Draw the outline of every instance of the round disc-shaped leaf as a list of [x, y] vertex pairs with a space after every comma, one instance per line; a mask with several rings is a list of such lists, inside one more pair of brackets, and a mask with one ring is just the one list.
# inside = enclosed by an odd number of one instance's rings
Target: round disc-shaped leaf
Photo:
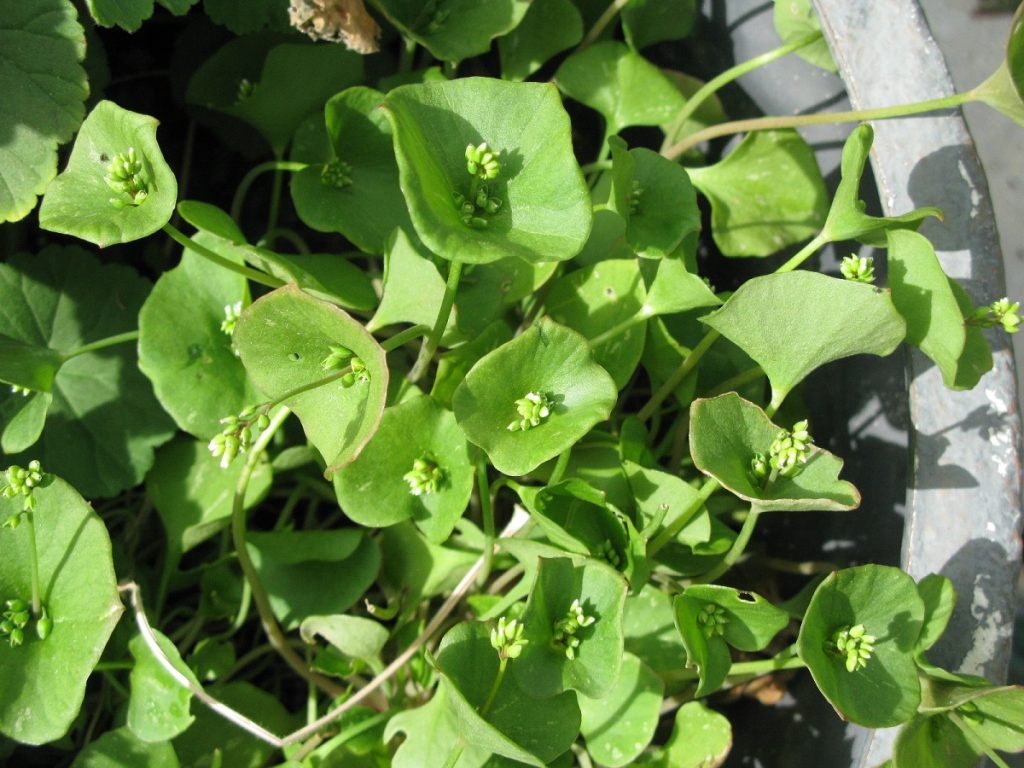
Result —
[[[383, 350], [356, 320], [337, 307], [310, 297], [294, 286], [285, 286], [266, 295], [255, 302], [243, 313], [236, 326], [235, 339], [242, 361], [254, 382], [269, 398], [278, 399], [300, 388], [311, 387], [305, 391], [285, 398], [284, 403], [299, 416], [308, 437], [327, 463], [329, 473], [354, 460], [376, 429], [383, 411], [387, 391], [388, 371]], [[370, 381], [358, 381], [347, 388], [339, 378], [321, 385], [316, 384], [330, 374], [322, 365], [334, 346], [348, 347], [365, 365]]]
[[772, 386], [772, 403], [776, 408], [791, 390], [816, 368], [829, 362], [856, 354], [889, 355], [906, 336], [906, 324], [893, 305], [888, 292], [870, 285], [831, 277], [815, 272], [799, 270], [762, 276], [745, 282], [722, 307], [701, 320], [737, 345], [762, 367]]
[[714, 605], [721, 609], [720, 614], [725, 620], [722, 636], [727, 643], [741, 651], [752, 652], [764, 650], [775, 636], [789, 624], [789, 617], [787, 613], [753, 592], [720, 585], [700, 584], [687, 587], [683, 593], [689, 599], [708, 605]]
[[[40, 744], [58, 739], [65, 734], [80, 711], [87, 679], [97, 662], [122, 611], [113, 566], [110, 539], [105, 526], [86, 501], [67, 483], [58, 479], [48, 486], [34, 490], [37, 505], [33, 513], [42, 601], [54, 623], [50, 634], [44, 641], [36, 637], [34, 626], [26, 630], [24, 645], [13, 649], [7, 642], [0, 643], [0, 667], [3, 671], [3, 695], [0, 699], [0, 733], [25, 744]], [[6, 599], [18, 598], [28, 602], [31, 594], [31, 542], [27, 523], [1, 532], [3, 556], [0, 560], [0, 594]], [[0, 499], [0, 518], [4, 519], [23, 510], [21, 498]]]
[[89, 90], [85, 71], [80, 63], [85, 56], [85, 39], [73, 5], [64, 0], [40, 0], [30, 3], [13, 0], [3, 0], [0, 4], [0, 15], [5, 20], [0, 35], [0, 93], [4, 93], [4, 107], [0, 114], [0, 136], [5, 137], [0, 149], [0, 221], [16, 221], [28, 213], [56, 173], [58, 144], [70, 138], [84, 116], [84, 102]]
[[[521, 335], [480, 359], [469, 372], [452, 397], [455, 416], [469, 441], [484, 449], [495, 468], [508, 475], [523, 475], [571, 447], [596, 424], [608, 418], [616, 400], [617, 389], [613, 380], [594, 360], [586, 340], [576, 332], [544, 318]], [[509, 426], [520, 418], [516, 402], [531, 393], [546, 397], [551, 404], [550, 413], [538, 425], [522, 430], [510, 431]]]
[[612, 768], [630, 765], [652, 739], [659, 720], [664, 684], [660, 677], [634, 655], [625, 652], [616, 685], [605, 697], [596, 700], [582, 695], [578, 699], [582, 714], [581, 730], [591, 756], [602, 765]]
[[676, 714], [674, 727], [665, 749], [665, 764], [678, 768], [716, 768], [723, 764], [732, 747], [732, 734], [730, 722], [725, 716], [697, 701], [691, 701], [680, 707]]
[[[798, 653], [810, 670], [819, 689], [844, 718], [870, 728], [894, 726], [911, 719], [922, 698], [913, 652], [922, 628], [925, 610], [913, 579], [899, 569], [887, 566], [870, 565], [841, 570], [830, 575], [817, 587], [804, 616], [797, 643]], [[845, 657], [835, 650], [832, 642], [835, 632], [863, 625], [865, 634], [875, 637], [873, 653], [862, 668], [848, 672]]]
[[[362, 526], [383, 527], [412, 518], [432, 542], [440, 543], [446, 540], [468, 504], [473, 484], [473, 471], [465, 438], [452, 413], [439, 405], [430, 396], [421, 396], [386, 409], [376, 433], [356, 460], [335, 474], [334, 483], [340, 505], [347, 516]], [[440, 479], [437, 489], [421, 489], [416, 495], [412, 482], [406, 479], [418, 459], [436, 466]]]
[[[177, 184], [174, 174], [164, 159], [156, 139], [157, 121], [152, 117], [128, 111], [109, 101], [101, 101], [86, 118], [77, 136], [66, 168], [47, 188], [39, 213], [40, 225], [45, 230], [72, 235], [101, 247], [140, 239], [155, 232], [168, 222], [174, 210], [177, 194]], [[140, 174], [146, 197], [137, 203], [125, 192], [115, 191], [105, 180], [110, 165], [120, 155], [126, 155], [132, 149], [141, 164]]]
[[[484, 78], [467, 78], [449, 82], [403, 86], [390, 92], [383, 107], [393, 126], [402, 189], [417, 233], [430, 250], [447, 259], [479, 263], [515, 256], [531, 261], [559, 261], [571, 258], [583, 248], [591, 227], [591, 200], [572, 151], [569, 120], [555, 88], [548, 84], [507, 82]], [[456, 196], [470, 197], [472, 178], [467, 171], [466, 147], [486, 142], [502, 166], [497, 179], [484, 183], [490, 195], [502, 201], [496, 213], [477, 212], [485, 224], [477, 227], [464, 224]]]
[[753, 483], [750, 474], [751, 461], [756, 453], [768, 454], [771, 444], [779, 434], [780, 428], [772, 423], [763, 410], [732, 392], [715, 398], [695, 400], [691, 406], [690, 447], [695, 466], [702, 472], [714, 478], [725, 488], [750, 503], [757, 511], [793, 510], [850, 510], [860, 505], [860, 494], [851, 483], [837, 479], [843, 463], [839, 457], [813, 446], [807, 463], [799, 473], [792, 477], [780, 476], [766, 488]]

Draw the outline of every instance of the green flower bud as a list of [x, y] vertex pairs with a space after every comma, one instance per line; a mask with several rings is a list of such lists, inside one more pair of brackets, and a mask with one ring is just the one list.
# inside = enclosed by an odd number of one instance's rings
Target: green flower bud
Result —
[[507, 617], [503, 616], [499, 618], [497, 626], [490, 632], [490, 642], [501, 658], [516, 659], [521, 655], [523, 648], [529, 641], [523, 637], [525, 626], [516, 620], [507, 620]]
[[53, 622], [46, 608], [43, 606], [41, 615], [36, 624], [36, 633], [40, 640], [44, 640], [48, 638], [52, 631], [53, 626]]
[[426, 452], [414, 460], [413, 468], [403, 476], [403, 480], [409, 485], [411, 494], [415, 496], [427, 495], [436, 493], [444, 482], [446, 473], [437, 463], [432, 454]]
[[845, 668], [851, 673], [865, 667], [868, 661], [872, 658], [876, 636], [867, 634], [863, 623], [852, 627], [844, 627], [836, 630], [826, 644], [826, 650], [845, 658]]
[[701, 630], [705, 637], [709, 639], [716, 635], [720, 636], [724, 635], [725, 627], [728, 623], [729, 619], [724, 609], [716, 604], [708, 603], [703, 606], [698, 614], [698, 623], [701, 624]]
[[875, 279], [875, 275], [873, 269], [873, 257], [862, 257], [855, 255], [851, 255], [844, 258], [840, 265], [840, 272], [845, 279], [858, 282], [869, 283], [873, 283]]
[[517, 399], [515, 403], [519, 417], [507, 426], [508, 431], [524, 431], [539, 425], [551, 414], [552, 403], [546, 394], [532, 391], [521, 398]]
[[148, 195], [148, 184], [145, 179], [143, 164], [132, 146], [126, 152], [117, 154], [107, 167], [107, 173], [103, 178], [108, 187], [124, 197], [109, 199], [115, 207], [121, 208], [142, 203]]
[[242, 311], [242, 301], [236, 303], [224, 306], [224, 319], [220, 326], [221, 331], [230, 337], [232, 336], [239, 318]]
[[352, 184], [352, 166], [342, 160], [336, 159], [329, 163], [325, 164], [320, 173], [320, 179], [323, 186], [340, 189]]

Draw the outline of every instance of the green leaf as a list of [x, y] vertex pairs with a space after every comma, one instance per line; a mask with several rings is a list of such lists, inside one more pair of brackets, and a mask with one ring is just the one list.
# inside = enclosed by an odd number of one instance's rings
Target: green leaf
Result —
[[886, 233], [888, 247], [887, 266], [893, 304], [907, 322], [907, 342], [918, 347], [939, 366], [946, 387], [955, 387], [958, 364], [966, 342], [964, 319], [953, 291], [929, 241], [915, 232], [904, 230], [894, 230]]
[[679, 313], [702, 307], [721, 305], [721, 301], [709, 286], [700, 276], [689, 271], [682, 259], [672, 258], [665, 258], [658, 263], [655, 275], [648, 288], [645, 309], [655, 315], [663, 315]]
[[488, 51], [492, 40], [513, 30], [524, 17], [530, 6], [530, 0], [450, 0], [446, 2], [423, 2], [419, 0], [380, 0], [378, 6], [392, 24], [406, 36], [427, 48], [436, 59], [457, 62]]
[[387, 583], [396, 590], [406, 590], [406, 602], [412, 611], [421, 599], [435, 596], [454, 587], [459, 580], [477, 559], [477, 554], [466, 550], [447, 548], [432, 543], [410, 523], [400, 523], [384, 530], [380, 539], [383, 558], [383, 575]]
[[977, 98], [1024, 127], [1024, 15], [1019, 6], [1011, 22], [1011, 31], [1007, 42], [1006, 59], [992, 76], [973, 90]]
[[[453, 751], [460, 742], [459, 722], [448, 700], [447, 687], [441, 684], [427, 703], [421, 706], [400, 711], [388, 721], [383, 737], [385, 742], [389, 742], [400, 732], [406, 737], [393, 757], [392, 768], [446, 768]], [[483, 766], [489, 755], [489, 751], [467, 744], [459, 758], [452, 768], [477, 768]]]
[[150, 384], [138, 370], [133, 343], [124, 343], [75, 355], [84, 345], [135, 330], [136, 318], [150, 285], [128, 268], [120, 265], [102, 265], [82, 248], [50, 246], [35, 256], [21, 254], [0, 266], [0, 333], [41, 351], [44, 360], [65, 359], [52, 383], [52, 401], [45, 422], [59, 427], [44, 430], [38, 442], [17, 460], [24, 465], [31, 458], [39, 458], [47, 469], [62, 476], [88, 497], [111, 496], [140, 482], [152, 465], [154, 448], [170, 439], [174, 427], [154, 398]]
[[716, 691], [721, 687], [727, 676], [732, 663], [731, 655], [727, 644], [723, 638], [715, 634], [709, 636], [705, 635], [699, 619], [703, 605], [701, 601], [678, 594], [673, 603], [673, 607], [676, 625], [686, 651], [686, 667], [697, 670], [698, 684], [693, 696], [700, 698]]
[[28, 3], [17, 0], [3, 0], [0, 4], [0, 16], [5, 20], [0, 35], [0, 93], [4, 93], [4, 108], [0, 113], [0, 135], [6, 137], [0, 149], [0, 222], [21, 220], [35, 205], [36, 200], [57, 173], [57, 146], [70, 138], [85, 114], [84, 103], [89, 91], [86, 74], [81, 64], [85, 54], [85, 39], [73, 4], [67, 0], [44, 0]]
[[[191, 725], [194, 719], [190, 712], [192, 693], [167, 672], [150, 649], [141, 635], [135, 635], [128, 645], [135, 662], [130, 674], [131, 694], [128, 704], [127, 725], [136, 736], [146, 742], [159, 742], [171, 739], [183, 732]], [[159, 632], [153, 631], [159, 646], [175, 668], [195, 685], [200, 685], [194, 674], [184, 662], [174, 644]]]
[[697, 15], [697, 0], [674, 0], [670, 2], [659, 2], [659, 0], [631, 0], [622, 8], [621, 15], [623, 30], [627, 41], [633, 49], [638, 50], [662, 41], [683, 39], [689, 35], [693, 28]]
[[610, 137], [608, 141], [613, 161], [612, 188], [608, 206], [627, 221], [626, 240], [638, 255], [649, 258], [663, 258], [672, 253], [682, 242], [685, 236], [700, 231], [700, 215], [694, 190], [686, 170], [677, 164], [648, 149], [640, 148], [628, 150], [624, 141], [617, 137]]
[[135, 32], [143, 22], [153, 14], [153, 0], [87, 0], [87, 6], [90, 14], [98, 25], [104, 27], [118, 26], [129, 32]]
[[[283, 402], [299, 416], [308, 437], [327, 462], [329, 474], [355, 459], [376, 430], [383, 411], [388, 382], [388, 371], [383, 350], [359, 323], [339, 308], [314, 299], [293, 286], [286, 286], [264, 296], [250, 306], [239, 319], [235, 332], [235, 342], [247, 371], [257, 386], [269, 397], [275, 400], [298, 388], [316, 384], [328, 375], [321, 364], [332, 353], [331, 346], [345, 346], [366, 364], [369, 382], [356, 382], [347, 389], [339, 379], [286, 398]], [[323, 419], [325, 412], [332, 415], [330, 419]]]
[[917, 715], [901, 729], [893, 748], [892, 768], [974, 768], [982, 754], [969, 743], [961, 730], [944, 715], [928, 716]]
[[[116, 588], [109, 536], [102, 522], [85, 500], [67, 483], [57, 478], [51, 485], [35, 489], [36, 508], [33, 513], [42, 602], [53, 621], [52, 633], [44, 640], [37, 639], [35, 631], [26, 631], [24, 645], [12, 649], [8, 643], [0, 643], [0, 669], [4, 669], [4, 695], [0, 699], [0, 733], [24, 744], [40, 744], [62, 738], [79, 715], [87, 679], [98, 661], [123, 609]], [[31, 596], [30, 535], [27, 523], [12, 530], [0, 530], [4, 555], [0, 560], [0, 594], [6, 599], [20, 598], [27, 602]], [[0, 499], [0, 520], [22, 511], [22, 499]]]
[[672, 82], [653, 64], [620, 42], [608, 41], [597, 43], [568, 57], [556, 71], [555, 80], [559, 88], [568, 96], [601, 113], [606, 121], [606, 136], [616, 134], [626, 127], [645, 125], [656, 126], [670, 122], [685, 104], [685, 99]]
[[105, 732], [88, 744], [80, 751], [72, 764], [72, 768], [179, 768], [180, 764], [173, 748], [169, 743], [148, 744], [140, 740], [125, 726]]
[[[426, 395], [386, 408], [377, 431], [365, 449], [355, 461], [335, 474], [334, 485], [342, 509], [349, 518], [358, 524], [371, 527], [383, 527], [412, 518], [431, 542], [440, 543], [446, 540], [466, 508], [473, 488], [474, 474], [466, 442], [453, 414]], [[416, 460], [426, 460], [437, 467], [441, 478], [437, 489], [414, 494], [412, 484], [405, 476], [413, 471]]]
[[200, 1], [198, 0], [157, 0], [155, 1], [176, 16], [181, 16], [187, 14], [190, 9]]
[[652, 739], [659, 720], [664, 684], [660, 677], [634, 655], [625, 652], [615, 687], [600, 700], [582, 696], [578, 698], [582, 714], [581, 730], [591, 757], [602, 765], [616, 768], [632, 764]]
[[[297, 132], [291, 153], [292, 160], [311, 164], [291, 177], [291, 194], [299, 217], [310, 227], [319, 231], [339, 232], [365, 252], [381, 254], [395, 227], [410, 228], [409, 214], [399, 184], [399, 178], [389, 123], [379, 107], [385, 95], [367, 87], [352, 87], [331, 98], [324, 107], [324, 119], [312, 115]], [[345, 173], [338, 186], [329, 182], [332, 169]]]
[[48, 392], [34, 392], [27, 396], [11, 396], [2, 401], [0, 408], [0, 415], [6, 424], [0, 437], [0, 450], [7, 454], [20, 453], [34, 445], [42, 433], [47, 412], [52, 401], [52, 395]]
[[[993, 366], [993, 359], [991, 350], [980, 327], [973, 325], [966, 325], [966, 335], [964, 349], [958, 361], [955, 377], [952, 388], [962, 390], [972, 389]], [[975, 309], [973, 302], [964, 289], [954, 280], [950, 280], [949, 285], [959, 306], [962, 317], [966, 320], [974, 315]]]
[[712, 233], [716, 244], [725, 256], [768, 256], [786, 247], [803, 241], [817, 234], [825, 222], [828, 209], [828, 196], [813, 150], [795, 130], [750, 132], [728, 156], [712, 166], [687, 169], [692, 183], [709, 199], [712, 209]]
[[974, 733], [988, 746], [1001, 751], [1018, 753], [1024, 751], [1024, 687], [1014, 686], [994, 689], [958, 708], [957, 712]]
[[[776, 31], [783, 43], [791, 43], [814, 32], [821, 34], [821, 23], [810, 0], [775, 0], [774, 14], [773, 19]], [[821, 36], [819, 39], [794, 51], [798, 56], [824, 70], [835, 73], [837, 69], [825, 40]]]
[[758, 512], [782, 510], [826, 510], [839, 511], [857, 508], [861, 496], [853, 485], [837, 478], [843, 463], [840, 458], [812, 445], [809, 461], [799, 473], [791, 477], [781, 475], [766, 488], [755, 486], [750, 476], [750, 463], [755, 453], [767, 454], [780, 430], [759, 407], [731, 392], [715, 398], [695, 400], [690, 409], [690, 446], [695, 466], [702, 472], [716, 479], [726, 489], [752, 504], [752, 508]]
[[906, 334], [906, 324], [893, 305], [888, 292], [866, 284], [830, 277], [819, 273], [802, 270], [761, 276], [744, 283], [721, 308], [701, 320], [737, 345], [762, 367], [772, 385], [772, 405], [777, 408], [791, 390], [816, 368], [829, 362], [856, 354], [888, 355], [896, 349]]
[[[698, 106], [695, 112], [681, 120], [676, 116], [669, 122], [662, 125], [661, 129], [665, 135], [659, 151], [664, 151], [686, 137], [704, 128], [720, 123], [725, 122], [729, 119], [722, 106], [717, 94], [712, 94]], [[674, 70], [662, 70], [664, 74], [671, 80], [687, 101], [706, 84], [697, 78]]]
[[378, 658], [389, 637], [389, 631], [377, 622], [360, 616], [338, 615], [328, 616], [309, 616], [300, 624], [300, 634], [305, 642], [314, 644], [316, 635], [321, 636], [329, 643], [344, 654], [357, 659], [374, 660]]
[[289, 26], [286, 6], [276, 0], [247, 0], [243, 3], [233, 0], [203, 0], [203, 10], [211, 20], [228, 28], [236, 35], [246, 35], [266, 27], [285, 29]]
[[902, 215], [888, 218], [871, 216], [864, 213], [865, 204], [859, 199], [861, 180], [875, 132], [869, 123], [862, 123], [853, 130], [844, 145], [841, 163], [841, 180], [834, 197], [822, 233], [826, 241], [856, 240], [869, 244], [878, 245], [884, 243], [883, 232], [900, 229], [916, 229], [924, 218], [932, 216], [942, 219], [943, 214], [939, 209], [930, 207], [919, 208]]
[[[229, 310], [249, 304], [248, 284], [245, 277], [211, 262], [189, 249], [185, 249], [179, 266], [164, 273], [157, 282], [139, 313], [139, 367], [151, 381], [158, 399], [180, 427], [200, 439], [209, 439], [224, 429], [219, 419], [240, 413], [243, 408], [258, 403], [262, 398], [250, 380], [234, 348], [231, 335], [221, 329]], [[199, 231], [194, 240], [230, 261], [239, 262], [233, 246], [215, 236]]]
[[588, 339], [595, 339], [605, 332], [635, 317], [641, 321], [596, 346], [591, 344], [595, 361], [611, 374], [618, 388], [625, 387], [641, 359], [646, 334], [642, 317], [637, 318], [645, 304], [646, 292], [636, 258], [607, 260], [572, 272], [552, 283], [544, 303], [548, 315], [554, 320], [580, 333]]
[[484, 328], [472, 341], [462, 344], [438, 357], [438, 368], [430, 395], [438, 402], [451, 408], [454, 391], [463, 380], [468, 372], [479, 359], [512, 339], [512, 329], [503, 321], [495, 321]]
[[[65, 360], [64, 355], [47, 347], [30, 344], [15, 338], [0, 334], [0, 380], [27, 390], [48, 392], [52, 389], [53, 383], [58, 370]], [[8, 317], [4, 317], [5, 329], [15, 321]], [[18, 324], [22, 326], [22, 334], [26, 333], [22, 322]]]
[[[590, 560], [577, 567], [569, 558], [542, 558], [522, 622], [528, 643], [512, 668], [512, 673], [522, 688], [535, 697], [551, 696], [570, 688], [592, 698], [601, 698], [612, 690], [618, 678], [623, 655], [624, 637], [622, 627], [622, 614], [627, 586], [621, 574], [604, 564]], [[597, 619], [593, 624], [578, 631], [579, 644], [571, 660], [555, 640], [555, 624], [566, 617], [574, 600], [578, 600], [586, 615]]]
[[[507, 475], [524, 475], [571, 447], [596, 424], [608, 418], [617, 396], [617, 388], [608, 373], [595, 362], [586, 340], [574, 331], [543, 318], [522, 334], [479, 360], [454, 393], [453, 404], [455, 415], [468, 440], [484, 449], [496, 469]], [[544, 394], [552, 403], [551, 414], [536, 426], [525, 430], [509, 431], [508, 426], [519, 418], [516, 402], [529, 393]]]
[[508, 307], [533, 294], [550, 279], [558, 267], [558, 262], [530, 263], [519, 258], [509, 257], [491, 263], [468, 265], [464, 268], [457, 291], [455, 306], [459, 330], [469, 337], [478, 336], [493, 322], [503, 316]]
[[[109, 101], [100, 101], [81, 125], [65, 170], [47, 188], [38, 215], [41, 229], [74, 236], [100, 247], [141, 239], [161, 229], [173, 214], [177, 193], [177, 183], [173, 172], [164, 159], [156, 139], [157, 121], [152, 117], [128, 111]], [[127, 193], [117, 191], [106, 183], [110, 164], [119, 156], [126, 155], [133, 148], [142, 167], [140, 172], [146, 192], [145, 198], [134, 204]]]
[[935, 574], [930, 574], [918, 582], [917, 589], [925, 608], [924, 623], [915, 650], [918, 654], [932, 647], [945, 630], [954, 609], [957, 597], [955, 588], [948, 578]]
[[704, 605], [713, 605], [719, 607], [726, 622], [721, 637], [731, 646], [741, 651], [750, 652], [762, 651], [789, 623], [789, 617], [786, 612], [774, 606], [759, 594], [722, 585], [701, 584], [688, 586], [682, 593], [687, 598]]
[[489, 640], [489, 629], [480, 622], [463, 622], [452, 628], [442, 640], [437, 652], [437, 663], [448, 697], [448, 702], [455, 714], [460, 735], [471, 745], [534, 766], [543, 766], [568, 749], [580, 730], [580, 713], [575, 694], [570, 691], [540, 699], [528, 695], [517, 683], [515, 674], [525, 663], [516, 659], [503, 678], [485, 718], [478, 713], [488, 698], [498, 673], [498, 657]]
[[[402, 187], [416, 231], [429, 249], [443, 258], [481, 264], [513, 256], [533, 262], [566, 260], [581, 251], [591, 228], [591, 205], [588, 191], [572, 151], [569, 119], [553, 86], [537, 83], [516, 84], [485, 78], [467, 78], [454, 81], [403, 86], [389, 93], [383, 108], [392, 124]], [[501, 200], [501, 206], [493, 215], [482, 212], [487, 223], [478, 229], [463, 223], [455, 195], [471, 196], [471, 177], [467, 172], [466, 147], [486, 142], [503, 167], [496, 181], [485, 184], [490, 195]]]
[[677, 710], [672, 733], [666, 745], [664, 761], [658, 765], [667, 768], [715, 768], [722, 765], [732, 746], [732, 735], [731, 726], [727, 718], [700, 702], [692, 701], [684, 704]]
[[[306, 617], [342, 613], [355, 604], [376, 579], [381, 563], [380, 550], [376, 542], [354, 529], [336, 530], [282, 531], [267, 533], [248, 533], [247, 548], [267, 592], [275, 615], [286, 629], [296, 628]], [[309, 585], [318, 585], [312, 591]], [[346, 578], [338, 577], [343, 572]]]
[[[913, 579], [895, 567], [868, 565], [841, 570], [830, 575], [820, 584], [812, 598], [801, 626], [797, 642], [798, 653], [808, 667], [819, 689], [844, 719], [871, 728], [894, 726], [911, 719], [920, 703], [921, 694], [916, 665], [912, 654], [921, 631], [925, 610]], [[863, 625], [866, 635], [875, 636], [874, 649], [865, 666], [852, 672], [847, 670], [845, 657], [830, 646], [835, 632]]]
[[[676, 523], [680, 516], [692, 508], [700, 499], [698, 490], [677, 476], [627, 461], [624, 466], [639, 515], [638, 521], [645, 535], [652, 539], [659, 531]], [[675, 541], [690, 546], [708, 541], [711, 531], [710, 517], [702, 502], [691, 515], [690, 521], [686, 523], [676, 536]]]
[[498, 44], [502, 75], [505, 80], [522, 81], [542, 67], [552, 56], [577, 44], [583, 37], [583, 25], [580, 13], [570, 0], [533, 0], [521, 22], [510, 32], [499, 39]]
[[[235, 461], [226, 469], [221, 468], [204, 443], [183, 436], [173, 440], [158, 451], [154, 465], [146, 479], [146, 489], [165, 529], [168, 549], [167, 566], [176, 567], [179, 557], [221, 530], [229, 523], [235, 490], [245, 462]], [[249, 509], [265, 496], [273, 480], [269, 462], [257, 462], [249, 481], [244, 506]]]
[[1006, 53], [1006, 62], [1010, 77], [1019, 98], [1024, 101], [1024, 9], [1018, 7], [1011, 22], [1011, 31], [1008, 39]]
[[660, 675], [677, 670], [685, 663], [686, 653], [675, 622], [671, 599], [668, 594], [649, 583], [636, 595], [628, 596], [625, 602], [623, 620], [624, 642], [626, 651], [637, 656], [643, 663]]

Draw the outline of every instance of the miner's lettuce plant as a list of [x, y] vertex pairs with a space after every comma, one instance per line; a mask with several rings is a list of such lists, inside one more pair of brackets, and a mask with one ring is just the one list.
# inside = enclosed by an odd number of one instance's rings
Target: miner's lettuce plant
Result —
[[[496, 0], [486, 3], [299, 0], [245, 4], [158, 0], [164, 25], [221, 23], [236, 35], [203, 61], [177, 62], [178, 91], [213, 151], [195, 168], [195, 146], [128, 106], [102, 74], [103, 40], [130, 47], [131, 38], [95, 26], [135, 31], [154, 13], [154, 1], [92, 2], [80, 20], [69, 0], [1, 1], [0, 78], [8, 107], [0, 117], [0, 209], [11, 244], [0, 272], [0, 446], [6, 458], [0, 480], [0, 756], [19, 765], [40, 744], [50, 764], [160, 766], [721, 766], [733, 737], [715, 694], [784, 670], [805, 669], [839, 717], [872, 728], [900, 726], [891, 766], [966, 766], [1024, 748], [1024, 692], [933, 666], [926, 654], [943, 633], [957, 597], [944, 576], [915, 580], [890, 565], [833, 566], [780, 600], [769, 559], [749, 546], [762, 515], [856, 510], [861, 494], [843, 475], [843, 458], [821, 447], [798, 393], [814, 370], [855, 354], [891, 355], [905, 342], [932, 358], [950, 389], [974, 388], [993, 363], [984, 328], [1019, 329], [1018, 305], [1005, 297], [979, 307], [944, 271], [918, 225], [941, 211], [924, 207], [890, 219], [869, 214], [859, 195], [876, 119], [983, 101], [1024, 125], [1024, 16], [1014, 15], [1005, 64], [983, 85], [954, 97], [863, 112], [729, 121], [715, 92], [743, 73], [793, 52], [830, 68], [829, 54], [808, 3], [776, 3], [780, 47], [704, 82], [660, 67], [656, 42], [684, 40], [698, 19], [695, 3]], [[830, 198], [812, 151], [795, 128], [834, 119], [857, 122], [843, 148], [840, 184]], [[884, 285], [870, 256], [850, 255], [835, 276], [810, 268], [826, 243], [869, 243], [885, 252]], [[701, 273], [743, 256], [759, 275], [718, 290]], [[703, 154], [706, 139], [747, 133], [723, 159]], [[209, 200], [186, 199], [196, 174], [218, 178]], [[286, 33], [288, 16], [317, 43]], [[36, 207], [39, 229], [16, 223]], [[58, 146], [73, 140], [57, 174]]]

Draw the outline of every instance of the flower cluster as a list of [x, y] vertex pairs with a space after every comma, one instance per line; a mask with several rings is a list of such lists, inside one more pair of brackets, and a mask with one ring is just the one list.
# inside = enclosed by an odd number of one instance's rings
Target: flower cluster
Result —
[[475, 176], [482, 180], [492, 180], [498, 177], [501, 171], [501, 165], [493, 151], [492, 152], [485, 141], [475, 147], [471, 144], [467, 146], [465, 154], [467, 162], [467, 171], [471, 176]]
[[107, 167], [107, 174], [103, 177], [106, 184], [114, 191], [127, 196], [127, 200], [123, 198], [112, 198], [108, 201], [117, 208], [140, 205], [149, 195], [148, 184], [144, 178], [142, 161], [137, 155], [133, 147], [129, 147], [127, 153], [118, 153]]
[[523, 648], [529, 641], [523, 637], [524, 631], [524, 625], [516, 620], [509, 620], [504, 616], [499, 618], [497, 626], [490, 632], [490, 642], [492, 646], [498, 653], [501, 659], [516, 659], [521, 655]]
[[721, 606], [711, 603], [707, 603], [700, 610], [697, 618], [704, 636], [709, 639], [716, 635], [720, 636], [724, 634], [726, 626], [729, 620], [725, 610]]
[[[15, 465], [10, 466], [0, 477], [0, 497], [9, 499], [18, 496], [23, 497], [23, 510], [27, 512], [35, 509], [36, 501], [33, 491], [53, 478], [42, 471], [40, 461], [32, 460], [26, 468]], [[21, 517], [20, 513], [9, 518], [3, 523], [4, 527], [16, 527], [20, 522]]]
[[24, 642], [24, 632], [31, 618], [29, 607], [25, 601], [18, 599], [10, 599], [5, 602], [5, 609], [0, 616], [0, 637], [6, 637], [12, 649], [19, 646]]
[[875, 279], [875, 274], [873, 268], [873, 258], [854, 255], [851, 255], [844, 258], [840, 265], [840, 272], [845, 279], [858, 282], [869, 283], [873, 283]]
[[803, 420], [796, 423], [791, 430], [781, 429], [770, 446], [768, 457], [761, 453], [756, 453], [751, 461], [750, 470], [751, 478], [758, 484], [769, 484], [779, 476], [792, 477], [800, 472], [809, 459], [812, 440], [808, 430], [808, 422]]
[[566, 616], [555, 622], [553, 643], [556, 648], [562, 651], [568, 660], [574, 660], [582, 639], [576, 635], [582, 629], [590, 626], [596, 622], [595, 616], [587, 616], [578, 598], [573, 601], [568, 610]]
[[875, 636], [867, 634], [863, 623], [852, 627], [845, 627], [836, 631], [828, 642], [828, 649], [845, 658], [845, 666], [848, 672], [854, 672], [866, 666], [867, 662], [872, 656], [876, 640]]
[[508, 424], [507, 431], [524, 431], [539, 425], [550, 415], [552, 403], [546, 394], [532, 391], [515, 401], [519, 418]]
[[409, 485], [411, 494], [415, 496], [428, 495], [437, 492], [445, 480], [445, 472], [437, 463], [432, 454], [426, 452], [414, 460], [413, 468], [403, 476], [403, 480]]
[[229, 336], [233, 335], [237, 323], [242, 311], [242, 300], [238, 302], [224, 306], [224, 319], [221, 323], [220, 328], [222, 332]]
[[468, 197], [456, 192], [453, 197], [463, 223], [467, 226], [478, 229], [486, 227], [488, 222], [484, 215], [496, 214], [502, 205], [502, 200], [491, 194], [487, 186], [479, 182], [496, 179], [500, 175], [501, 166], [494, 152], [492, 152], [485, 141], [477, 146], [468, 145], [465, 152], [467, 172], [473, 177]]
[[607, 563], [616, 569], [620, 569], [622, 564], [622, 559], [620, 555], [613, 544], [610, 539], [606, 539], [592, 551], [594, 557]]
[[370, 374], [363, 360], [355, 355], [351, 349], [338, 345], [330, 345], [330, 354], [321, 361], [321, 367], [326, 371], [343, 371], [347, 368], [351, 369], [341, 376], [341, 381], [343, 388], [348, 388], [357, 383], [368, 383], [370, 379]]
[[347, 186], [352, 183], [352, 166], [342, 160], [336, 159], [322, 166], [320, 177], [320, 181], [325, 186], [339, 189]]
[[1020, 302], [1011, 302], [1005, 297], [994, 302], [990, 305], [978, 308], [972, 317], [968, 319], [967, 323], [987, 328], [1001, 325], [1007, 333], [1016, 333], [1019, 329], [1021, 320], [1018, 314]]
[[235, 457], [246, 452], [251, 445], [254, 436], [253, 429], [260, 431], [266, 428], [269, 424], [269, 417], [265, 410], [261, 410], [258, 406], [249, 406], [237, 416], [229, 416], [219, 420], [224, 427], [223, 431], [217, 434], [208, 444], [208, 448], [212, 455], [221, 459], [219, 464], [222, 469], [227, 468]]

